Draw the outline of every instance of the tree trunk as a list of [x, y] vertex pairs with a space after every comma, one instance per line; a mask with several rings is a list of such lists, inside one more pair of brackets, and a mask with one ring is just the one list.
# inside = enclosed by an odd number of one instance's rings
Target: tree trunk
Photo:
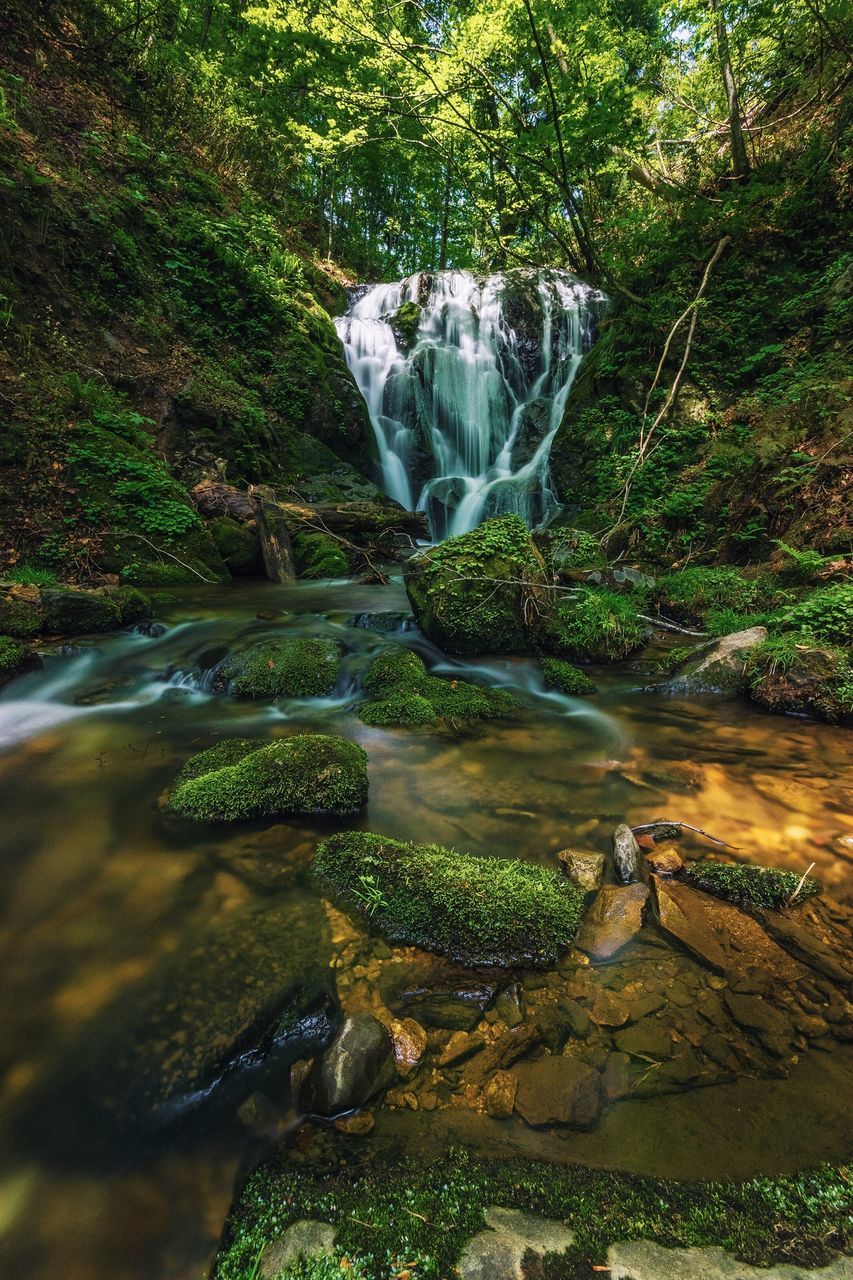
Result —
[[741, 111], [737, 86], [732, 67], [728, 35], [722, 4], [722, 0], [713, 0], [716, 34], [717, 49], [727, 104], [730, 134], [730, 143], [733, 173], [737, 179], [745, 179], [749, 175], [750, 167], [741, 120]]

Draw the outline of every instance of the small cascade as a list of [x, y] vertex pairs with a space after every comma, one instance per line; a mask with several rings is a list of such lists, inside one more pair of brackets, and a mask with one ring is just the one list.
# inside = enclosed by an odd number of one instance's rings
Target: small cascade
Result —
[[519, 269], [484, 278], [462, 271], [414, 275], [400, 282], [373, 286], [359, 292], [347, 313], [335, 322], [351, 370], [364, 397], [376, 437], [385, 491], [407, 509], [426, 510], [434, 539], [465, 532], [492, 516], [514, 511], [531, 526], [547, 518], [557, 504], [549, 482], [549, 454], [581, 358], [593, 342], [596, 318], [607, 299], [565, 271]]

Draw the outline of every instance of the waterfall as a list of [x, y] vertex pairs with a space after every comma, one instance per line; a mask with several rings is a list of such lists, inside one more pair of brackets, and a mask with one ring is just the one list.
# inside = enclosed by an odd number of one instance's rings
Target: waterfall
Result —
[[515, 511], [531, 526], [544, 520], [557, 505], [549, 480], [549, 453], [580, 360], [593, 341], [595, 321], [605, 301], [604, 296], [563, 271], [519, 269], [484, 278], [462, 271], [416, 274], [400, 282], [359, 289], [347, 313], [334, 321], [349, 365], [364, 398], [374, 430], [386, 493], [407, 508], [425, 510], [435, 539], [465, 532], [492, 516]]

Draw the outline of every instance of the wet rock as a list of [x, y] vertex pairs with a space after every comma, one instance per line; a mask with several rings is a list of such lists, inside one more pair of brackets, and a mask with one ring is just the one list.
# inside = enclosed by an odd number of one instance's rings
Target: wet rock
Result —
[[612, 1245], [606, 1254], [611, 1280], [850, 1280], [853, 1269], [848, 1258], [840, 1257], [826, 1266], [814, 1269], [788, 1264], [778, 1264], [768, 1267], [748, 1265], [717, 1246], [683, 1248], [669, 1248], [647, 1241], [628, 1241]]
[[507, 1031], [472, 1060], [465, 1073], [467, 1078], [474, 1084], [481, 1084], [495, 1071], [509, 1068], [521, 1058], [527, 1055], [540, 1044], [540, 1037], [537, 1029], [526, 1024], [522, 1025]]
[[502, 1021], [509, 1027], [515, 1027], [524, 1021], [524, 1004], [521, 987], [517, 982], [498, 992], [495, 1002], [495, 1009]]
[[746, 691], [750, 687], [746, 669], [746, 658], [767, 636], [766, 628], [758, 626], [725, 636], [720, 639], [698, 646], [676, 670], [664, 686], [666, 691], [675, 694], [711, 694], [732, 696]]
[[596, 898], [584, 917], [576, 938], [576, 946], [587, 954], [594, 964], [606, 963], [614, 958], [632, 939], [642, 927], [644, 910], [650, 893], [644, 884], [633, 883], [623, 886], [605, 886], [600, 889]]
[[427, 1034], [423, 1027], [412, 1018], [394, 1019], [390, 1027], [398, 1073], [404, 1075], [411, 1074], [419, 1064], [427, 1048]]
[[525, 1272], [522, 1262], [526, 1255], [541, 1259], [547, 1254], [561, 1254], [572, 1244], [574, 1236], [561, 1222], [510, 1209], [491, 1207], [484, 1214], [488, 1229], [473, 1237], [464, 1248], [458, 1264], [459, 1280], [524, 1280]]
[[843, 677], [845, 658], [840, 650], [798, 647], [795, 660], [786, 670], [773, 670], [771, 665], [752, 686], [750, 692], [752, 700], [768, 711], [799, 716], [811, 716], [832, 722], [849, 719], [849, 708], [843, 705], [835, 690]]
[[667, 877], [675, 876], [683, 867], [684, 863], [678, 851], [672, 845], [664, 845], [655, 848], [653, 852], [647, 853], [647, 862], [652, 871], [657, 875]]
[[108, 595], [95, 591], [67, 588], [49, 588], [41, 591], [41, 606], [44, 614], [43, 629], [49, 635], [72, 635], [111, 631], [121, 626], [121, 612], [119, 607]]
[[597, 1120], [601, 1104], [601, 1078], [598, 1072], [577, 1058], [550, 1055], [533, 1062], [522, 1062], [516, 1068], [518, 1086], [515, 1108], [528, 1124], [534, 1127], [551, 1126], [565, 1126], [585, 1129], [593, 1126]]
[[37, 669], [42, 666], [42, 660], [40, 656], [27, 646], [12, 638], [0, 634], [0, 686], [4, 685], [14, 678], [31, 670]]
[[723, 997], [725, 1004], [734, 1020], [741, 1026], [755, 1032], [763, 1045], [774, 1057], [783, 1057], [790, 1051], [791, 1043], [794, 1033], [792, 1023], [788, 1018], [765, 999], [757, 996], [738, 994], [727, 990]]
[[412, 625], [413, 620], [411, 614], [391, 611], [377, 611], [356, 615], [350, 619], [350, 625], [355, 628], [366, 630], [377, 634], [386, 635], [401, 631]]
[[392, 1081], [395, 1074], [394, 1044], [388, 1031], [372, 1014], [362, 1013], [349, 1016], [323, 1055], [316, 1060], [302, 1090], [299, 1103], [308, 1112], [325, 1116], [332, 1116], [358, 1108]]
[[708, 917], [706, 903], [711, 900], [681, 884], [665, 883], [658, 877], [654, 877], [653, 884], [658, 917], [661, 927], [701, 959], [716, 969], [723, 971], [729, 967], [729, 960]]
[[572, 1035], [585, 1040], [590, 1034], [592, 1029], [592, 1022], [588, 1013], [574, 1000], [565, 1000], [560, 1003], [560, 1009], [564, 1010]]
[[337, 1229], [330, 1224], [312, 1220], [299, 1220], [288, 1227], [281, 1237], [266, 1246], [261, 1255], [259, 1273], [266, 1280], [272, 1280], [301, 1260], [309, 1260], [333, 1255]]
[[464, 1031], [458, 1031], [453, 1033], [447, 1043], [436, 1057], [437, 1064], [442, 1067], [450, 1067], [458, 1065], [466, 1061], [485, 1047], [485, 1041], [482, 1035], [478, 1032], [469, 1033]]
[[617, 878], [624, 884], [638, 882], [649, 883], [649, 874], [643, 855], [630, 828], [624, 823], [615, 828], [612, 838], [612, 849]]
[[614, 1033], [614, 1040], [618, 1050], [633, 1057], [664, 1059], [671, 1057], [673, 1052], [673, 1043], [671, 1033], [664, 1023], [651, 1018], [646, 1018]]
[[629, 1069], [630, 1059], [629, 1055], [623, 1052], [616, 1051], [608, 1054], [602, 1076], [602, 1082], [605, 1095], [608, 1100], [614, 1101], [626, 1096], [630, 1091], [630, 1082]]
[[570, 1035], [583, 1039], [589, 1036], [592, 1029], [591, 1021], [587, 1013], [574, 1001], [560, 1001], [545, 1008], [537, 1019], [537, 1027], [543, 1043], [554, 1053], [559, 1053], [563, 1048]]
[[605, 859], [603, 854], [577, 852], [570, 849], [566, 849], [558, 852], [557, 856], [565, 873], [576, 886], [587, 892], [593, 892], [599, 888], [603, 879]]
[[514, 1109], [518, 1085], [518, 1078], [512, 1071], [499, 1070], [487, 1081], [482, 1094], [488, 1116], [504, 1119], [511, 1116]]
[[337, 1131], [350, 1136], [364, 1136], [373, 1130], [375, 1123], [375, 1117], [371, 1111], [364, 1111], [336, 1118], [333, 1126]]
[[594, 991], [591, 1004], [588, 1010], [590, 1019], [599, 1026], [614, 1027], [623, 1026], [636, 1011], [624, 998], [605, 988], [600, 988]]
[[789, 954], [832, 981], [845, 985], [853, 981], [853, 964], [848, 956], [830, 946], [803, 922], [794, 920], [784, 913], [776, 911], [766, 911], [762, 913], [762, 922], [770, 935]]
[[718, 1032], [710, 1032], [701, 1038], [699, 1047], [704, 1054], [720, 1066], [730, 1071], [737, 1071], [739, 1063], [730, 1045], [723, 1035]]
[[499, 978], [486, 973], [469, 971], [437, 958], [394, 962], [384, 967], [380, 976], [380, 990], [384, 1003], [397, 1015], [414, 1019], [424, 1026], [466, 1031], [472, 1030], [493, 1003], [498, 989]]

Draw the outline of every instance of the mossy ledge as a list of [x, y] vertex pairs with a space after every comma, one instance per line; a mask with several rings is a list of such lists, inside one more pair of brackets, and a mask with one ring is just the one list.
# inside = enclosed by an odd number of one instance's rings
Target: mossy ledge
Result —
[[351, 909], [369, 914], [372, 923], [392, 942], [415, 945], [472, 965], [547, 967], [574, 939], [586, 897], [555, 871], [515, 859], [486, 858], [463, 854], [435, 845], [404, 843], [371, 833], [349, 832], [331, 836], [318, 846], [314, 863], [315, 874]]
[[821, 884], [807, 875], [804, 879], [796, 872], [761, 866], [705, 861], [690, 864], [685, 870], [684, 877], [692, 886], [746, 908], [760, 909], [779, 909], [793, 901], [799, 903], [821, 891]]
[[391, 726], [428, 724], [439, 718], [469, 720], [500, 718], [511, 714], [519, 706], [509, 691], [478, 686], [465, 681], [430, 676], [424, 663], [418, 655], [401, 647], [381, 651], [373, 660], [365, 675], [364, 682], [365, 691], [374, 697], [359, 707], [359, 715], [363, 722], [372, 726]]
[[541, 663], [542, 674], [546, 688], [569, 696], [588, 696], [596, 693], [596, 686], [586, 673], [564, 660], [557, 658], [543, 658]]
[[279, 815], [322, 815], [341, 816], [355, 813], [366, 803], [368, 791], [367, 756], [360, 746], [342, 738], [323, 735], [298, 735], [269, 742], [249, 739], [227, 739], [191, 758], [183, 767], [169, 799], [169, 807], [183, 816], [202, 821], [229, 821]]
[[241, 698], [291, 697], [296, 698], [321, 697], [329, 695], [334, 688], [342, 655], [341, 647], [335, 640], [307, 637], [268, 640], [255, 645], [244, 652], [225, 659], [216, 673], [215, 686], [219, 690], [229, 687], [232, 693]]
[[616, 1241], [641, 1238], [672, 1247], [716, 1244], [758, 1265], [782, 1261], [809, 1267], [822, 1265], [847, 1244], [846, 1219], [850, 1206], [849, 1169], [827, 1165], [791, 1176], [755, 1178], [745, 1182], [683, 1182], [519, 1159], [480, 1159], [459, 1147], [426, 1161], [421, 1157], [361, 1163], [337, 1149], [316, 1167], [295, 1163], [281, 1147], [249, 1175], [230, 1215], [211, 1280], [243, 1280], [254, 1274], [264, 1250], [292, 1223], [304, 1218], [331, 1222], [337, 1233], [334, 1257], [308, 1271], [292, 1275], [341, 1276], [341, 1257], [350, 1260], [345, 1273], [354, 1280], [389, 1280], [405, 1269], [426, 1280], [452, 1276], [466, 1242], [485, 1227], [484, 1209], [501, 1204], [567, 1223], [576, 1238], [555, 1269], [548, 1267], [540, 1274], [567, 1280], [591, 1275], [590, 1264], [604, 1266], [608, 1247]]

